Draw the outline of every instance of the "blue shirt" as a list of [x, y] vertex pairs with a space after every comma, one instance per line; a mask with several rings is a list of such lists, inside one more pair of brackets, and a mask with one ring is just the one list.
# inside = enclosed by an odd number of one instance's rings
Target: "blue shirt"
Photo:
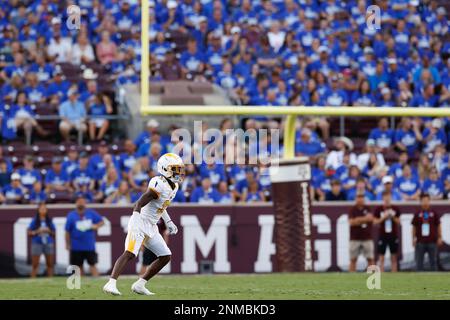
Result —
[[402, 176], [402, 177], [399, 178], [395, 180], [394, 187], [398, 189], [400, 192], [409, 196], [415, 194], [420, 187], [420, 182], [418, 178], [413, 176], [410, 178], [406, 178]]
[[389, 148], [394, 140], [394, 131], [390, 129], [388, 129], [385, 131], [380, 130], [379, 128], [376, 128], [370, 131], [369, 139], [373, 139], [378, 147], [383, 148]]
[[[29, 230], [34, 231], [40, 228], [41, 227], [46, 227], [53, 231], [55, 231], [55, 227], [51, 219], [45, 220], [41, 220], [39, 225], [36, 217], [34, 217], [30, 224], [28, 228]], [[54, 241], [53, 237], [48, 234], [44, 233], [45, 234], [39, 234], [32, 237], [32, 243], [41, 244], [47, 244], [54, 243]]]
[[191, 202], [202, 203], [214, 203], [219, 202], [220, 198], [220, 194], [218, 192], [215, 188], [211, 188], [206, 192], [204, 191], [202, 187], [198, 187], [196, 188], [195, 188], [191, 195]]
[[95, 251], [95, 231], [91, 229], [87, 230], [84, 230], [84, 224], [96, 224], [104, 220], [96, 211], [90, 209], [86, 209], [82, 217], [75, 210], [70, 212], [67, 217], [65, 229], [70, 235], [71, 245], [71, 251]]
[[21, 179], [21, 182], [23, 186], [29, 189], [31, 189], [36, 181], [41, 181], [41, 176], [40, 172], [36, 169], [28, 170], [24, 168], [22, 168], [17, 171], [20, 175]]
[[59, 114], [62, 117], [69, 119], [69, 121], [75, 122], [81, 120], [81, 119], [86, 117], [86, 111], [84, 105], [79, 101], [72, 102], [68, 100], [67, 100], [60, 105]]
[[444, 190], [445, 190], [443, 182], [440, 180], [436, 180], [426, 179], [423, 184], [422, 187], [422, 191], [429, 194], [434, 197], [441, 196], [444, 194]]
[[416, 136], [413, 130], [404, 131], [403, 129], [397, 129], [395, 135], [395, 143], [399, 142], [403, 144], [406, 148], [409, 155], [412, 156], [417, 149], [417, 141]]
[[56, 185], [62, 185], [68, 182], [69, 182], [69, 177], [67, 173], [63, 170], [61, 169], [60, 173], [56, 173], [53, 169], [49, 169], [47, 172], [45, 179], [45, 184], [47, 185], [51, 184]]

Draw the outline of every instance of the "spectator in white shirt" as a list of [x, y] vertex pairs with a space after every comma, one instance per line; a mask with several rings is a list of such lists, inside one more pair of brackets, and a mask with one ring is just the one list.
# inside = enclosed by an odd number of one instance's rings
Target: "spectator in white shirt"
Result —
[[335, 170], [343, 164], [343, 159], [345, 154], [349, 152], [350, 160], [350, 165], [356, 165], [357, 161], [356, 155], [353, 153], [351, 153], [354, 147], [353, 142], [349, 138], [345, 137], [340, 137], [335, 139], [335, 146], [336, 150], [331, 151], [328, 155], [326, 161], [326, 168], [328, 169], [330, 168]]
[[70, 62], [72, 57], [72, 48], [71, 39], [61, 38], [61, 33], [59, 29], [54, 30], [53, 38], [51, 39], [47, 50], [47, 54], [57, 63], [63, 63]]
[[73, 46], [72, 55], [72, 63], [76, 65], [79, 65], [83, 63], [88, 63], [94, 61], [95, 57], [94, 55], [94, 51], [85, 33], [80, 33], [78, 37], [78, 39], [77, 43]]
[[368, 139], [366, 143], [366, 152], [358, 156], [357, 161], [358, 168], [362, 171], [365, 169], [369, 162], [371, 155], [375, 155], [376, 157], [376, 161], [379, 167], [383, 167], [386, 165], [383, 154], [379, 152], [376, 151], [376, 145], [375, 140], [371, 139]]

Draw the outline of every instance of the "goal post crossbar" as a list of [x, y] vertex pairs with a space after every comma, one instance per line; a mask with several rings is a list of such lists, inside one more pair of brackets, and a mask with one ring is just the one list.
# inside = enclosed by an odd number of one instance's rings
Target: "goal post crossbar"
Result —
[[249, 116], [254, 115], [275, 115], [286, 116], [284, 132], [284, 141], [285, 147], [284, 158], [291, 159], [295, 156], [295, 121], [297, 116], [341, 116], [364, 117], [380, 117], [384, 116], [393, 117], [450, 117], [450, 108], [436, 108], [376, 107], [360, 107], [356, 106], [350, 107], [333, 107], [329, 106], [323, 107], [316, 107], [294, 106], [285, 107], [259, 106], [155, 106], [143, 105], [141, 108], [141, 115], [241, 115], [245, 115]]

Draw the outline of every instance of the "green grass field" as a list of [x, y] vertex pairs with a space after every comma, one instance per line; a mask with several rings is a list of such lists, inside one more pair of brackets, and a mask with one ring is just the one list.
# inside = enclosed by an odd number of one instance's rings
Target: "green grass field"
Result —
[[366, 299], [450, 299], [450, 273], [414, 273], [382, 274], [380, 290], [370, 290], [365, 286], [368, 274], [362, 273], [351, 274], [347, 273], [331, 273], [297, 274], [237, 275], [158, 276], [151, 281], [148, 287], [157, 294], [151, 297], [141, 296], [131, 293], [130, 286], [137, 277], [124, 277], [119, 280], [118, 287], [123, 296], [117, 297], [105, 295], [101, 289], [107, 278], [97, 278], [83, 277], [81, 281], [81, 288], [77, 290], [70, 290], [66, 288], [66, 277], [27, 279], [8, 279], [0, 280], [0, 299], [142, 299], [178, 299], [187, 300], [212, 299], [216, 300], [235, 299]]

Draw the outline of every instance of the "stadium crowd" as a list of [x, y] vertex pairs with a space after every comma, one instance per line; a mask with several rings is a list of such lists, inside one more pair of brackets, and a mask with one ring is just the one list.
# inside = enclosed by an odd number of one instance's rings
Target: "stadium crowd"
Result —
[[[442, 1], [386, 0], [377, 1], [255, 0], [150, 0], [151, 81], [176, 80], [208, 81], [221, 86], [234, 103], [245, 105], [367, 106], [450, 107], [450, 44], [448, 36], [448, 13]], [[16, 139], [22, 130], [29, 139], [36, 133], [44, 139], [55, 134], [46, 129], [36, 115], [52, 109], [60, 118], [58, 126], [62, 141], [69, 142], [73, 130], [87, 132], [89, 140], [99, 145], [95, 152], [68, 144], [68, 153], [54, 157], [50, 167], [42, 167], [31, 154], [15, 162], [0, 148], [0, 203], [14, 203], [67, 200], [81, 193], [90, 201], [113, 203], [132, 203], [145, 188], [148, 177], [154, 175], [157, 157], [175, 146], [168, 132], [160, 132], [157, 121], [151, 118], [145, 131], [137, 139], [121, 141], [120, 152], [115, 152], [105, 140], [111, 123], [103, 116], [115, 114], [114, 101], [105, 89], [138, 82], [140, 66], [140, 4], [138, 0], [72, 1], [44, 0], [10, 0], [0, 6], [0, 115], [2, 146]], [[380, 200], [383, 190], [392, 189], [394, 200], [418, 199], [421, 190], [436, 199], [449, 199], [450, 187], [450, 119], [413, 118], [404, 117], [394, 130], [387, 119], [380, 119], [365, 141], [364, 150], [356, 150], [353, 136], [331, 139], [330, 119], [321, 116], [300, 119], [296, 139], [296, 155], [308, 155], [314, 160], [312, 194], [316, 200], [354, 200], [357, 193], [365, 192], [367, 200]], [[270, 201], [270, 182], [266, 166], [203, 165], [188, 165], [186, 179], [176, 201], [205, 202]], [[81, 7], [81, 29], [68, 29], [66, 7], [75, 3]], [[373, 3], [381, 8], [381, 29], [367, 28], [366, 7]], [[281, 121], [259, 117], [246, 120], [245, 128], [281, 128]], [[83, 70], [82, 77], [67, 77], [71, 65]], [[224, 129], [232, 123], [224, 121], [220, 129]]]

